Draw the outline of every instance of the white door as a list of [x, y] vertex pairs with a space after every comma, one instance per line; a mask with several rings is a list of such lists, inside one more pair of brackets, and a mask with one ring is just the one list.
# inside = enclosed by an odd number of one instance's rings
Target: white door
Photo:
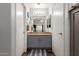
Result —
[[63, 5], [65, 4], [60, 4], [62, 3], [58, 4], [54, 4], [53, 7], [52, 21], [52, 27], [53, 31], [51, 32], [53, 32], [52, 37], [53, 35], [52, 44], [52, 48], [55, 54], [55, 55], [59, 56], [63, 56], [64, 54], [64, 45], [63, 32], [63, 22], [64, 18], [63, 13], [64, 8], [63, 10], [64, 6]]
[[21, 56], [24, 51], [24, 19], [23, 8], [22, 4], [16, 4], [16, 55], [20, 56], [20, 54]]

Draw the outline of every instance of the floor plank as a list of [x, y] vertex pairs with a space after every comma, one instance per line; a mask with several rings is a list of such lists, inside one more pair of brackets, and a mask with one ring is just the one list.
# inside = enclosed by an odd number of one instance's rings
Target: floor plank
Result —
[[54, 52], [52, 52], [52, 49], [27, 49], [27, 53], [25, 52], [21, 55], [23, 56], [55, 56]]

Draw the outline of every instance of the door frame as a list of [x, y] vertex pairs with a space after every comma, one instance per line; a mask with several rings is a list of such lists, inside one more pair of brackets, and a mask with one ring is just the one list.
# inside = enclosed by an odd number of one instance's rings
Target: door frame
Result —
[[[74, 53], [75, 50], [71, 48], [74, 48], [74, 45], [75, 43], [72, 42], [74, 41], [74, 20], [73, 19], [71, 19], [72, 17], [71, 16], [72, 16], [72, 14], [74, 15], [76, 13], [79, 12], [79, 7], [78, 6], [73, 6], [73, 8], [71, 10], [69, 10], [69, 16], [71, 17], [69, 19], [70, 19], [70, 54], [72, 56], [76, 55]], [[72, 20], [72, 23], [71, 23], [71, 20]], [[71, 26], [73, 29], [71, 29]], [[73, 44], [73, 47], [71, 45]], [[71, 42], [72, 39], [73, 41]], [[74, 18], [74, 16], [73, 17]], [[72, 25], [71, 24], [72, 24]], [[73, 26], [73, 27], [72, 26]], [[73, 52], [72, 52], [73, 51]]]
[[27, 36], [26, 28], [27, 30], [26, 25], [27, 25], [26, 22], [26, 8], [24, 4], [22, 2], [23, 9], [24, 21], [24, 33], [23, 31], [24, 35], [24, 52], [27, 52], [27, 45], [26, 47], [27, 43], [27, 38], [26, 34]]
[[16, 56], [16, 5], [17, 4], [13, 3], [11, 5], [11, 56]]
[[[11, 3], [11, 56], [16, 56], [16, 3]], [[25, 11], [24, 10], [26, 10], [25, 5], [21, 3], [23, 7], [24, 21], [25, 21], [25, 17], [26, 15], [24, 13]], [[25, 24], [24, 23], [24, 25], [25, 25]], [[24, 43], [24, 45], [25, 45], [25, 44]]]

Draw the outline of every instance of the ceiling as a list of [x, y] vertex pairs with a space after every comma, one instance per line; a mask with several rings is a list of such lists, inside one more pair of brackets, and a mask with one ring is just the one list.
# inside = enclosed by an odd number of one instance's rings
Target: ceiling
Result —
[[25, 4], [27, 11], [30, 11], [31, 15], [34, 16], [47, 16], [49, 13], [49, 9], [51, 6], [51, 2], [50, 4], [46, 3], [28, 3], [26, 4]]

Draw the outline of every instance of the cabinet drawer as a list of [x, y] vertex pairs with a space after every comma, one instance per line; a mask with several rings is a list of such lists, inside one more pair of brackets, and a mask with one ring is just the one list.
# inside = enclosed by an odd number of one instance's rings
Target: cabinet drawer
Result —
[[42, 36], [41, 35], [40, 40], [39, 44], [40, 42], [40, 47], [50, 48], [49, 47], [51, 48], [52, 46], [52, 37], [50, 36]]
[[27, 39], [27, 46], [28, 48], [32, 48], [39, 47], [39, 41], [37, 37], [35, 36], [28, 36]]
[[50, 36], [43, 36], [45, 35], [41, 36], [42, 35], [38, 36], [28, 36], [27, 39], [27, 47], [30, 48], [51, 48], [52, 46], [52, 37]]

